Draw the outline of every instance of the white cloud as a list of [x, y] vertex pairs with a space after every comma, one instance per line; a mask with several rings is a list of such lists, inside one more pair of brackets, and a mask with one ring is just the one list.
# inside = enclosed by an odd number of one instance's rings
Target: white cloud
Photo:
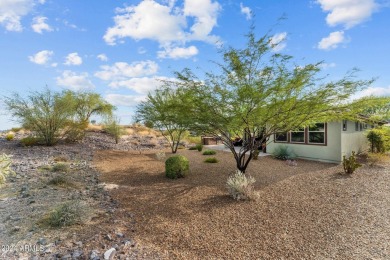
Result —
[[33, 18], [33, 22], [32, 26], [31, 26], [34, 32], [42, 34], [44, 30], [49, 32], [54, 30], [46, 23], [47, 17], [39, 16]]
[[124, 80], [120, 80], [114, 81], [109, 84], [110, 87], [114, 88], [118, 88], [123, 87], [132, 90], [137, 93], [145, 95], [150, 92], [154, 90], [162, 85], [162, 80], [174, 80], [173, 78], [161, 77], [142, 77], [138, 78], [132, 78]]
[[250, 8], [243, 5], [243, 3], [240, 3], [240, 5], [241, 13], [245, 15], [247, 20], [250, 20], [252, 17], [252, 12]]
[[283, 50], [287, 45], [285, 41], [286, 41], [287, 35], [286, 31], [281, 33], [276, 34], [270, 38], [270, 44], [274, 52], [279, 52]]
[[390, 86], [386, 87], [370, 87], [359, 92], [353, 96], [353, 99], [358, 99], [363, 97], [372, 96], [390, 96]]
[[101, 67], [101, 71], [95, 72], [95, 76], [103, 80], [110, 81], [116, 81], [130, 78], [135, 77], [139, 77], [143, 76], [154, 75], [158, 70], [158, 64], [152, 61], [148, 60], [146, 61], [134, 62], [130, 64], [123, 62], [118, 62], [111, 66], [105, 65]]
[[57, 85], [76, 91], [92, 89], [96, 87], [94, 85], [89, 78], [89, 74], [87, 73], [82, 73], [78, 74], [74, 72], [67, 70], [63, 72], [61, 76], [56, 78]]
[[76, 51], [75, 53], [71, 53], [67, 55], [66, 59], [64, 64], [69, 66], [74, 65], [81, 65], [83, 61], [82, 60], [82, 59], [78, 54]]
[[54, 52], [52, 51], [47, 50], [43, 50], [33, 55], [28, 57], [30, 61], [36, 64], [42, 65], [46, 65], [51, 59], [52, 55], [53, 57]]
[[321, 68], [326, 70], [327, 69], [333, 68], [336, 67], [336, 63], [322, 63], [320, 66]]
[[21, 19], [32, 11], [34, 6], [38, 3], [43, 5], [46, 1], [38, 0], [0, 0], [0, 25], [4, 26], [7, 31], [12, 31], [19, 32], [23, 30], [23, 27], [21, 23]]
[[378, 5], [376, 4], [374, 0], [317, 0], [324, 12], [328, 12], [326, 19], [326, 21], [329, 26], [343, 25], [347, 29], [357, 25], [365, 21], [371, 17], [372, 13], [378, 9]]
[[161, 58], [167, 58], [178, 59], [182, 58], [187, 59], [198, 54], [199, 50], [195, 47], [197, 46], [191, 46], [187, 48], [175, 47], [177, 48], [168, 48], [162, 51], [159, 51], [158, 53], [158, 57]]
[[96, 57], [100, 60], [103, 61], [108, 61], [108, 56], [107, 58], [106, 54], [100, 54]]
[[139, 4], [123, 8], [116, 9], [117, 14], [114, 18], [115, 26], [108, 28], [103, 38], [110, 45], [115, 45], [118, 41], [122, 42], [124, 38], [131, 38], [135, 40], [147, 39], [159, 42], [161, 48], [167, 49], [184, 48], [186, 43], [195, 40], [216, 44], [219, 38], [212, 34], [212, 30], [217, 24], [217, 18], [221, 7], [218, 2], [210, 0], [184, 0], [184, 6], [175, 6], [175, 1], [165, 1], [167, 5], [161, 4], [154, 0], [143, 0]]
[[337, 48], [339, 45], [340, 44], [346, 41], [345, 37], [344, 36], [344, 32], [342, 31], [336, 31], [331, 33], [330, 32], [329, 36], [322, 39], [321, 40], [318, 44], [317, 48], [324, 50], [328, 50]]
[[113, 105], [118, 106], [122, 106], [133, 107], [135, 106], [142, 101], [143, 101], [146, 99], [146, 95], [141, 96], [131, 95], [112, 94], [108, 94], [105, 98], [107, 102], [108, 102]]

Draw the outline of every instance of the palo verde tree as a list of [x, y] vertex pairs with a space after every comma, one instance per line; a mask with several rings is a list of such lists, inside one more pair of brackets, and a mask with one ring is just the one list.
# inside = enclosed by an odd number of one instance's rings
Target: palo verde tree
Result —
[[[232, 151], [238, 171], [245, 172], [255, 152], [262, 143], [266, 142], [273, 133], [285, 132], [318, 123], [349, 118], [355, 114], [350, 108], [349, 100], [352, 94], [370, 84], [372, 80], [355, 80], [355, 71], [346, 74], [342, 79], [335, 81], [327, 81], [321, 72], [322, 62], [310, 64], [295, 64], [291, 56], [272, 51], [278, 43], [274, 45], [269, 34], [257, 39], [252, 29], [247, 36], [247, 46], [241, 49], [231, 47], [222, 51], [224, 61], [216, 64], [220, 71], [214, 72], [208, 72], [201, 80], [191, 70], [187, 69], [177, 73], [177, 85], [186, 90], [196, 106], [189, 109], [179, 108], [180, 117], [192, 118], [191, 129], [213, 136], [221, 138], [224, 144]], [[232, 137], [241, 137], [245, 142], [237, 153], [233, 144]], [[363, 102], [353, 106], [356, 110], [360, 108]]]
[[155, 129], [161, 132], [169, 143], [173, 154], [176, 153], [179, 144], [190, 124], [192, 119], [188, 117], [186, 113], [183, 112], [183, 109], [189, 109], [193, 104], [190, 99], [189, 92], [184, 91], [184, 89], [176, 86], [174, 82], [166, 82], [166, 84], [153, 92], [154, 93], [149, 93], [146, 100], [142, 102], [137, 106], [135, 120], [137, 122], [152, 122]]

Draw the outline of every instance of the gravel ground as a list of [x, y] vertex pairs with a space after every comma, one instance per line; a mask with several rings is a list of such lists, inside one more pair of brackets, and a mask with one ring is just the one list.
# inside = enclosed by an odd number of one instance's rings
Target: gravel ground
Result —
[[247, 172], [257, 179], [256, 186], [261, 195], [258, 201], [236, 202], [227, 196], [225, 182], [229, 175], [234, 172], [234, 162], [231, 154], [219, 151], [216, 156], [220, 162], [216, 164], [203, 163], [204, 157], [198, 151], [179, 150], [179, 154], [187, 156], [190, 161], [190, 174], [186, 179], [171, 180], [164, 178], [164, 163], [156, 160], [152, 151], [143, 153], [112, 151], [99, 151], [95, 153], [94, 162], [101, 173], [100, 177], [104, 182], [119, 185], [117, 189], [110, 190], [110, 194], [118, 203], [117, 219], [125, 219], [124, 212], [134, 212], [134, 238], [142, 245], [157, 253], [160, 258], [171, 259], [390, 259], [390, 182], [389, 165], [359, 168], [353, 176], [341, 175], [342, 169], [339, 165], [300, 160], [297, 161], [297, 166], [289, 166], [284, 162], [266, 156], [250, 163]]

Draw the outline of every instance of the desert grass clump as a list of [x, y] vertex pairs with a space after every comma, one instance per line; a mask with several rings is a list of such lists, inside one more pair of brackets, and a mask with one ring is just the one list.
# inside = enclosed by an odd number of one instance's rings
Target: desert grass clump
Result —
[[280, 160], [290, 160], [295, 158], [296, 157], [291, 148], [287, 146], [277, 146], [273, 154], [274, 157]]
[[159, 153], [158, 151], [155, 155], [157, 160], [161, 161], [165, 159], [166, 157], [166, 156], [165, 152], [161, 151]]
[[5, 137], [6, 140], [8, 141], [12, 141], [13, 140], [15, 136], [14, 133], [8, 133]]
[[22, 128], [20, 127], [13, 127], [12, 129], [11, 127], [11, 132], [17, 133], [18, 132], [22, 130]]
[[83, 221], [83, 216], [84, 218], [86, 212], [84, 207], [83, 207], [79, 201], [69, 201], [62, 204], [57, 207], [51, 212], [49, 214], [46, 220], [47, 224], [52, 227], [57, 228], [74, 225], [75, 224], [81, 224]]
[[205, 159], [204, 162], [207, 163], [218, 163], [218, 162], [217, 158], [213, 157], [212, 157]]
[[60, 162], [55, 164], [51, 167], [51, 171], [54, 172], [67, 172], [71, 169], [70, 168], [69, 164]]
[[259, 196], [259, 193], [254, 190], [254, 186], [255, 180], [253, 177], [245, 175], [245, 174], [238, 170], [237, 169], [236, 173], [228, 178], [226, 185], [230, 195], [236, 200], [257, 200]]
[[347, 159], [345, 155], [343, 157], [343, 165], [344, 173], [347, 174], [353, 174], [357, 168], [361, 167], [362, 165], [358, 163], [357, 164], [356, 156], [354, 151], [352, 151], [352, 154]]
[[72, 186], [72, 183], [63, 175], [56, 175], [49, 180], [47, 184], [49, 185], [60, 186]]
[[30, 136], [23, 138], [20, 140], [21, 145], [25, 147], [28, 147], [33, 146], [38, 144], [39, 140], [38, 138]]
[[212, 150], [206, 150], [201, 154], [206, 155], [215, 155], [216, 153], [216, 151]]
[[173, 179], [179, 178], [183, 178], [188, 174], [189, 170], [189, 163], [188, 159], [184, 156], [178, 155], [168, 158], [165, 162], [165, 167], [166, 177]]
[[0, 185], [5, 183], [6, 177], [12, 174], [14, 174], [14, 172], [11, 168], [12, 160], [11, 161], [11, 156], [4, 153], [0, 155]]
[[69, 161], [68, 157], [59, 155], [59, 156], [54, 157], [53, 160], [55, 162], [67, 162]]
[[372, 167], [378, 166], [383, 163], [390, 161], [390, 159], [389, 155], [381, 153], [368, 153], [368, 156], [367, 161], [369, 166]]

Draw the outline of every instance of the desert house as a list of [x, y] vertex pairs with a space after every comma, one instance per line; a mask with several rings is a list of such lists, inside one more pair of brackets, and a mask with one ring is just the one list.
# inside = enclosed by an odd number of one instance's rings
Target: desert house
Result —
[[318, 123], [313, 126], [299, 129], [285, 133], [277, 133], [271, 136], [267, 145], [267, 153], [273, 154], [277, 147], [284, 146], [288, 146], [298, 158], [337, 163], [342, 161], [344, 155], [349, 156], [354, 151], [357, 153], [368, 149], [368, 142], [364, 131], [373, 127], [373, 126], [365, 123], [346, 120], [339, 121], [341, 122]]

